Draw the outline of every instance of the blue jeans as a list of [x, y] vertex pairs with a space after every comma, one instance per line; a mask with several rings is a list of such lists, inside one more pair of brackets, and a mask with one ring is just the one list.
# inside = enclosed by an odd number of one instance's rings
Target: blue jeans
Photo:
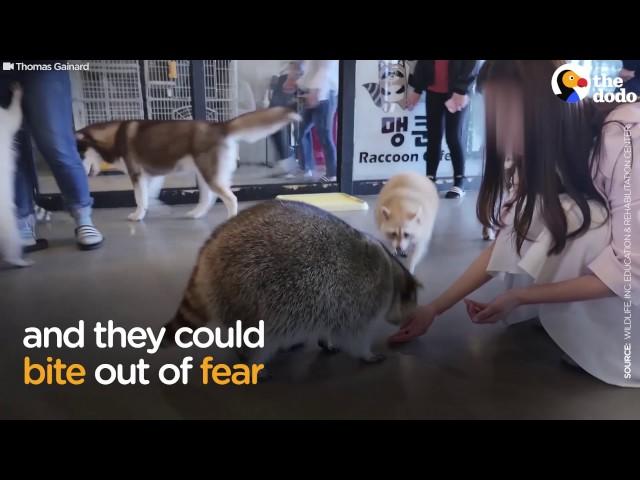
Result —
[[315, 108], [306, 108], [303, 113], [303, 120], [301, 130], [301, 137], [300, 141], [302, 154], [303, 169], [306, 171], [315, 169], [315, 159], [313, 153], [311, 129], [315, 126], [320, 141], [323, 149], [326, 166], [326, 176], [336, 176], [337, 167], [336, 156], [336, 147], [333, 138], [333, 121], [337, 105], [337, 101], [335, 92], [330, 92], [329, 99], [321, 101]]
[[66, 207], [77, 221], [90, 218], [93, 200], [90, 195], [87, 175], [78, 152], [74, 132], [72, 113], [71, 87], [68, 71], [43, 71], [21, 72], [11, 78], [2, 78], [2, 88], [12, 80], [19, 80], [24, 90], [23, 106], [24, 124], [17, 136], [17, 146], [16, 191], [15, 200], [18, 217], [22, 218], [34, 213], [34, 198], [36, 178], [29, 135], [33, 137], [38, 148], [51, 170], [62, 194]]

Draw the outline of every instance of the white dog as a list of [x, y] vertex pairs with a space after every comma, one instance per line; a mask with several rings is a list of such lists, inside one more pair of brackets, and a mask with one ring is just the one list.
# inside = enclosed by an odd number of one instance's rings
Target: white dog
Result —
[[15, 135], [19, 129], [22, 121], [22, 112], [21, 108], [22, 90], [18, 84], [13, 84], [12, 89], [13, 97], [8, 109], [0, 109], [0, 258], [13, 265], [23, 267], [32, 265], [32, 262], [22, 258], [22, 245], [15, 215], [14, 193], [15, 169], [15, 153], [13, 145]]
[[396, 254], [404, 257], [409, 255], [408, 266], [409, 271], [413, 274], [418, 263], [427, 252], [430, 241], [437, 212], [439, 199], [435, 184], [425, 176], [412, 172], [407, 172], [392, 177], [381, 190], [375, 212], [376, 223], [379, 229], [391, 243]]

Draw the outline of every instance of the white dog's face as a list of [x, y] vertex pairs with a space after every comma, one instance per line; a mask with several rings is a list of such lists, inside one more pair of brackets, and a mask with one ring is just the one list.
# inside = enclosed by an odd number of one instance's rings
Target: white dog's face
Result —
[[381, 216], [380, 229], [389, 241], [395, 254], [403, 257], [407, 256], [408, 248], [415, 243], [416, 236], [419, 232], [420, 226], [420, 210], [413, 212], [391, 209], [384, 206], [381, 209]]

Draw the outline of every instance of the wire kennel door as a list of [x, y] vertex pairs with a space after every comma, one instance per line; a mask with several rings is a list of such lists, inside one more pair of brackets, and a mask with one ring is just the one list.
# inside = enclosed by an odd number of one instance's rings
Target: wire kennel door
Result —
[[226, 121], [236, 117], [238, 114], [238, 85], [237, 60], [204, 60], [205, 78], [205, 93], [207, 113], [207, 119], [211, 121]]
[[70, 72], [72, 91], [72, 100], [75, 128], [79, 129], [94, 123], [117, 120], [144, 119], [144, 109], [139, 62], [135, 60], [75, 60], [71, 62], [89, 62], [89, 71], [74, 71]]
[[[144, 75], [148, 118], [156, 120], [188, 120], [193, 119], [192, 95], [190, 78], [191, 72], [189, 60], [149, 60], [144, 62]], [[206, 113], [206, 118], [210, 121], [225, 121], [237, 116], [237, 62], [233, 60], [208, 60], [204, 62]]]

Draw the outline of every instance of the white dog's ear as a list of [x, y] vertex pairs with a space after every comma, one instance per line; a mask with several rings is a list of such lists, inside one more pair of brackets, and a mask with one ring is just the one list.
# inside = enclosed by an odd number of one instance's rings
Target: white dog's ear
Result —
[[388, 220], [390, 217], [390, 211], [387, 207], [383, 206], [381, 207], [381, 211], [385, 220]]
[[422, 207], [421, 206], [414, 212], [408, 213], [407, 216], [407, 220], [410, 221], [415, 219], [417, 223], [420, 223], [420, 215], [422, 211]]

